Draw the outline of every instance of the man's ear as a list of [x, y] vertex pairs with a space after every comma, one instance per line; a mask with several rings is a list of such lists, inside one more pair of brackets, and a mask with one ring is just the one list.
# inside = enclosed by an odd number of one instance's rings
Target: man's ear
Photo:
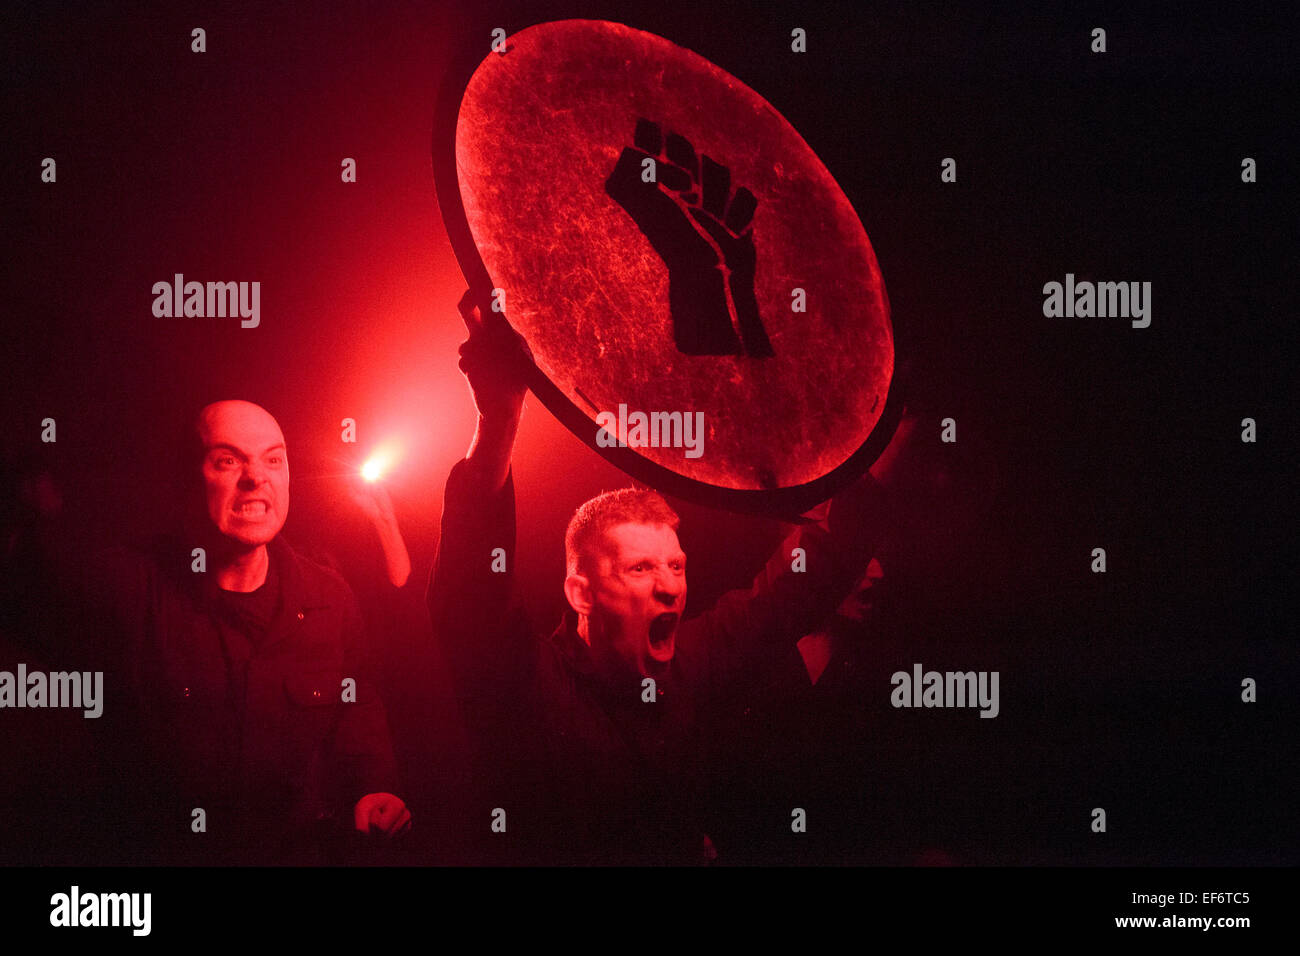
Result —
[[589, 579], [583, 574], [573, 573], [567, 576], [564, 583], [564, 590], [565, 596], [571, 608], [580, 615], [590, 615], [593, 605], [593, 599], [592, 590]]

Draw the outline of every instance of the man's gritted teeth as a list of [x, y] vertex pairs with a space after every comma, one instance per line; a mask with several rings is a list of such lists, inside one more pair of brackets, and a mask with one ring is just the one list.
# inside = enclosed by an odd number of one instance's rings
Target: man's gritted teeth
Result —
[[270, 505], [267, 499], [248, 499], [235, 504], [231, 511], [238, 517], [247, 520], [259, 520], [266, 517], [270, 509]]

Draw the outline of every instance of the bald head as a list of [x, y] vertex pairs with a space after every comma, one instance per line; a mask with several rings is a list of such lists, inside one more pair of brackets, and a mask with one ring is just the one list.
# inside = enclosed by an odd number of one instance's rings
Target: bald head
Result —
[[280, 532], [287, 516], [289, 500], [289, 470], [284, 436], [276, 420], [261, 406], [241, 400], [226, 400], [204, 406], [197, 419], [197, 432], [203, 451], [202, 471], [204, 480], [208, 515], [216, 529], [234, 545], [250, 548], [266, 545]]
[[273, 435], [283, 444], [283, 435], [277, 422], [272, 415], [259, 405], [244, 400], [225, 400], [211, 403], [200, 410], [197, 419], [197, 426], [201, 440], [207, 445], [210, 434], [225, 429], [237, 429], [248, 434]]

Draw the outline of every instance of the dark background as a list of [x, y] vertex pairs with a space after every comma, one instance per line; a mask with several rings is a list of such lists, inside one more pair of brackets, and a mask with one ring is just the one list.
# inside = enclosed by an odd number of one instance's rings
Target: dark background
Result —
[[[939, 418], [958, 420], [958, 444], [941, 448], [951, 480], [943, 509], [888, 553], [884, 607], [846, 673], [806, 700], [766, 702], [750, 736], [738, 740], [737, 798], [719, 842], [733, 862], [1295, 863], [1295, 659], [1289, 597], [1295, 440], [1289, 387], [1294, 366], [1296, 32], [1282, 5], [1145, 17], [1120, 4], [1038, 12], [952, 12], [912, 3], [873, 6], [648, 4], [206, 5], [12, 5], [5, 14], [3, 451], [9, 460], [50, 469], [64, 491], [67, 519], [97, 541], [161, 529], [176, 432], [193, 406], [235, 396], [265, 404], [288, 436], [293, 476], [289, 539], [333, 553], [367, 607], [385, 665], [387, 699], [411, 804], [423, 827], [413, 861], [468, 862], [487, 814], [466, 796], [464, 746], [436, 651], [419, 623], [447, 471], [469, 446], [474, 408], [456, 365], [462, 280], [438, 217], [429, 155], [433, 103], [450, 50], [546, 19], [598, 15], [658, 33], [713, 60], [771, 101], [806, 138], [853, 202], [878, 255], [926, 435], [937, 441]], [[573, 506], [626, 480], [529, 400], [518, 447], [520, 595], [547, 630], [562, 609], [562, 532]], [[694, 611], [752, 576], [783, 526], [680, 504]], [[389, 481], [416, 570], [398, 597], [384, 594], [378, 545], [341, 488], [372, 446], [393, 437], [406, 448]], [[926, 668], [1001, 671], [1001, 715], [889, 708], [889, 674], [920, 661]], [[154, 319], [151, 286], [178, 271], [193, 279], [262, 281], [262, 327], [242, 330], [237, 319]], [[1070, 272], [1082, 279], [1152, 282], [1152, 326], [1134, 330], [1126, 319], [1044, 319], [1042, 286]], [[809, 809], [810, 833], [789, 834], [789, 807]], [[358, 446], [339, 443], [341, 418], [357, 419]], [[1107, 548], [1108, 573], [1090, 574], [1090, 550]], [[1092, 27], [1105, 27], [1109, 53], [1089, 52]], [[357, 158], [358, 183], [340, 183], [340, 160]], [[40, 182], [42, 157], [58, 160], [58, 184]], [[793, 27], [807, 29], [809, 53], [789, 52]], [[940, 183], [939, 162], [957, 158], [958, 183]], [[58, 421], [57, 445], [39, 442], [43, 417]], [[1259, 703], [1239, 701], [1244, 676], [1259, 682]], [[1108, 833], [1090, 833], [1090, 810], [1107, 809]], [[1257, 160], [1258, 183], [1240, 182], [1242, 157]], [[189, 52], [193, 27], [207, 29], [207, 53]], [[1258, 443], [1239, 441], [1245, 416], [1258, 421]]]

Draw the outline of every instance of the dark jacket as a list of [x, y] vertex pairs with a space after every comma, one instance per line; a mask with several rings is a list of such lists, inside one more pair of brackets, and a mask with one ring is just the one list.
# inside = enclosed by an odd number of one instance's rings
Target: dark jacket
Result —
[[[114, 822], [127, 837], [117, 846], [130, 862], [207, 863], [323, 863], [322, 836], [349, 831], [354, 803], [364, 794], [397, 790], [396, 772], [385, 711], [375, 689], [360, 613], [352, 591], [338, 574], [304, 557], [277, 536], [267, 549], [279, 590], [279, 603], [263, 630], [250, 633], [225, 607], [210, 574], [192, 572], [190, 549], [182, 542], [161, 542], [144, 550], [121, 548], [105, 553], [94, 567], [87, 605], [100, 613], [98, 655], [106, 671], [105, 714], [99, 730], [117, 782]], [[206, 811], [206, 833], [192, 832], [195, 808]], [[344, 679], [355, 680], [355, 702], [344, 700]]]
[[[867, 567], [884, 522], [880, 490], [872, 481], [858, 484], [832, 506], [828, 525], [804, 524], [778, 549], [748, 589], [726, 593], [711, 610], [681, 623], [669, 675], [658, 683], [655, 703], [645, 702], [639, 679], [615, 688], [597, 676], [571, 610], [549, 639], [535, 636], [510, 600], [515, 538], [513, 475], [495, 499], [472, 486], [464, 461], [453, 467], [446, 486], [441, 538], [428, 596], [433, 628], [451, 670], [465, 724], [478, 743], [485, 833], [493, 810], [506, 811], [506, 831], [487, 840], [504, 862], [670, 864], [704, 862], [709, 819], [726, 801], [714, 785], [729, 741], [717, 731], [757, 685], [757, 668], [792, 648], [830, 614]], [[805, 548], [806, 571], [792, 571], [792, 548]], [[507, 573], [492, 572], [495, 548], [505, 548]]]

